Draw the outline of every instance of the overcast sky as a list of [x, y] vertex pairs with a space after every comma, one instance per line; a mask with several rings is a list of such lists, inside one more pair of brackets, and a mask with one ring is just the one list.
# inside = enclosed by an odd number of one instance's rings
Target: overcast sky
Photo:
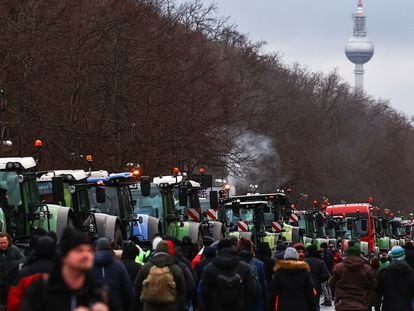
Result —
[[[344, 45], [351, 36], [353, 23], [351, 16], [356, 10], [358, 0], [202, 0], [207, 3], [216, 3], [219, 15], [229, 17], [232, 23], [236, 24], [240, 32], [247, 34], [254, 41], [263, 40], [267, 42], [266, 51], [278, 51], [282, 53], [284, 61], [289, 64], [297, 62], [307, 67], [313, 71], [329, 72], [336, 68], [343, 79], [354, 85], [353, 71], [354, 65], [348, 61], [344, 53]], [[364, 0], [364, 10], [367, 16], [368, 37], [375, 43], [375, 53], [371, 61], [365, 65], [365, 89], [367, 93], [377, 98], [389, 99], [393, 107], [413, 117], [414, 115], [414, 0]]]

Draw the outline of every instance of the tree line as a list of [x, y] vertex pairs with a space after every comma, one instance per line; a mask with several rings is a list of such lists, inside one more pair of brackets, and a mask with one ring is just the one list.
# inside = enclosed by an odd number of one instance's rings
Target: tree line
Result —
[[299, 65], [287, 66], [277, 53], [264, 53], [262, 42], [253, 42], [226, 19], [218, 17], [214, 6], [206, 6], [200, 1], [179, 5], [173, 1], [137, 0], [70, 1], [58, 0], [3, 0], [0, 4], [0, 87], [4, 90], [0, 112], [0, 126], [9, 132], [14, 146], [0, 146], [2, 155], [34, 155], [33, 140], [39, 137], [43, 142], [41, 169], [85, 167], [84, 155], [94, 155], [94, 167], [116, 171], [124, 170], [127, 162], [140, 163], [145, 175], [168, 174], [172, 166], [182, 161], [190, 172], [201, 165], [218, 178], [232, 174], [247, 183], [257, 184], [262, 192], [290, 186], [298, 206], [306, 206], [308, 198], [328, 197], [332, 203], [344, 201], [364, 201], [372, 195], [379, 205], [397, 210], [410, 210], [413, 194], [414, 138], [411, 124], [404, 116], [393, 110], [387, 101], [375, 99], [363, 93], [356, 92], [334, 72], [327, 74], [310, 72]]

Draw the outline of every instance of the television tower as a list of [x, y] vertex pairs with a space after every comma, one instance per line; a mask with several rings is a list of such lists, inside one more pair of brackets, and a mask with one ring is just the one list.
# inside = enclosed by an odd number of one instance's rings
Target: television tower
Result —
[[353, 35], [348, 41], [345, 46], [345, 53], [347, 57], [351, 62], [355, 64], [355, 68], [354, 72], [355, 76], [355, 90], [363, 90], [364, 64], [368, 62], [372, 57], [374, 53], [374, 46], [373, 42], [369, 40], [367, 36], [366, 25], [366, 15], [364, 15], [363, 8], [362, 0], [358, 0], [358, 6], [356, 14], [353, 14], [354, 25], [353, 30]]

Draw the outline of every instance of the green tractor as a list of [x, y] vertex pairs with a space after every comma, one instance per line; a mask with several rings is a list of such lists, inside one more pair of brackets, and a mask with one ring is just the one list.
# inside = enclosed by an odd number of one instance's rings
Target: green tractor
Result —
[[[38, 179], [37, 182], [42, 201], [49, 203], [57, 202], [62, 205], [70, 207], [72, 212], [72, 216], [73, 226], [87, 233], [92, 240], [101, 237], [106, 237], [114, 241], [116, 249], [122, 245], [123, 239], [117, 227], [121, 222], [118, 216], [98, 212], [91, 207], [90, 196], [94, 197], [94, 203], [96, 203], [96, 197], [103, 201], [102, 204], [105, 204], [106, 200], [103, 196], [88, 194], [94, 190], [94, 186], [88, 185], [87, 180], [88, 176], [86, 172], [82, 170], [56, 170], [43, 173]], [[95, 191], [102, 191], [98, 186]]]
[[37, 173], [36, 169], [37, 165], [36, 161], [30, 157], [18, 157], [14, 158], [0, 158], [0, 231], [9, 233], [16, 244], [22, 247], [27, 247], [28, 240], [37, 227], [49, 232], [54, 230], [59, 238], [63, 230], [68, 224], [72, 223], [73, 214], [69, 208], [56, 204], [48, 204], [41, 202], [38, 189], [36, 182]]
[[[151, 240], [156, 233], [169, 235], [180, 240], [185, 236], [191, 237], [192, 242], [197, 244], [200, 248], [203, 244], [203, 238], [202, 229], [199, 223], [186, 220], [183, 209], [180, 210], [176, 208], [176, 204], [177, 200], [174, 196], [175, 191], [180, 181], [178, 177], [170, 176], [155, 177], [152, 183], [149, 177], [143, 176], [139, 183], [132, 184], [130, 187], [134, 203], [134, 213], [138, 219], [141, 219], [143, 238]], [[151, 230], [151, 228], [155, 228], [154, 224], [158, 224], [157, 227], [160, 230]], [[134, 235], [141, 228], [134, 228]]]
[[256, 242], [260, 240], [268, 242], [271, 248], [276, 246], [278, 240], [281, 240], [292, 243], [300, 242], [299, 229], [296, 223], [289, 223], [293, 212], [290, 202], [287, 196], [283, 191], [274, 193], [268, 194], [253, 194], [229, 197], [224, 202], [229, 222], [229, 228], [231, 235], [239, 237], [250, 235], [251, 239]]

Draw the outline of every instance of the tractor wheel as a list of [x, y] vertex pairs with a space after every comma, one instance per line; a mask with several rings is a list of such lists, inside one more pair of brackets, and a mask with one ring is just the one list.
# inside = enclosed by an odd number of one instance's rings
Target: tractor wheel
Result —
[[197, 240], [197, 244], [200, 250], [204, 245], [203, 236], [201, 229], [198, 232]]
[[114, 240], [114, 249], [122, 250], [123, 248], [123, 237], [121, 228], [119, 224], [117, 224], [115, 228], [113, 242]]

